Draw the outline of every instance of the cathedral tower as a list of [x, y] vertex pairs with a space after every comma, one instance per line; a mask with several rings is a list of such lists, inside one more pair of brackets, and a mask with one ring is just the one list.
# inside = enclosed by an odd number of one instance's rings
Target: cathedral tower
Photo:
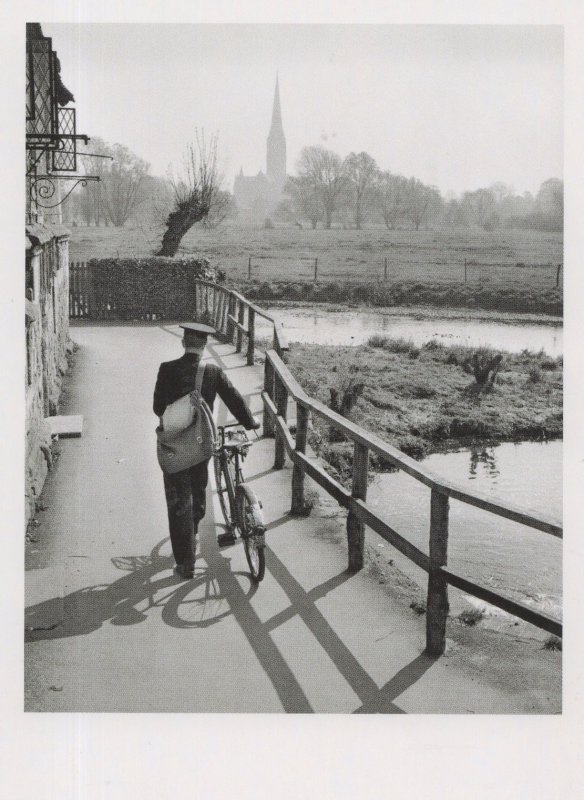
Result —
[[286, 142], [282, 125], [278, 77], [277, 76], [275, 91], [271, 126], [267, 141], [267, 176], [278, 188], [282, 188], [286, 179]]

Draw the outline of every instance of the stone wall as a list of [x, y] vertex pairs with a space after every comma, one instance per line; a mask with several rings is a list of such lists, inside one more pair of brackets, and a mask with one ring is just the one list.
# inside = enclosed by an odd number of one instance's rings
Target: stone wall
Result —
[[35, 512], [35, 505], [42, 489], [51, 460], [51, 443], [50, 428], [46, 418], [57, 413], [63, 375], [67, 368], [67, 352], [69, 341], [68, 297], [69, 292], [68, 263], [68, 233], [63, 227], [33, 224], [26, 227], [27, 241], [26, 264], [26, 390], [25, 512], [27, 524]]

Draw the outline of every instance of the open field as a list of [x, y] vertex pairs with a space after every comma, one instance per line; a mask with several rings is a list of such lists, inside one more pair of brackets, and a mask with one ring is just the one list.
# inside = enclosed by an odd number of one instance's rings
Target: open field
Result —
[[[493, 289], [546, 290], [555, 288], [558, 264], [563, 263], [563, 234], [532, 231], [506, 231], [488, 232], [475, 230], [411, 231], [391, 231], [378, 227], [368, 227], [361, 231], [337, 229], [315, 231], [284, 226], [271, 230], [227, 224], [214, 230], [195, 227], [184, 238], [179, 254], [208, 258], [213, 265], [225, 270], [229, 282], [240, 282], [248, 277], [249, 257], [253, 281], [312, 281], [317, 260], [318, 281], [376, 282], [383, 279], [386, 257], [388, 282], [410, 282], [459, 285], [464, 283], [466, 258], [467, 285]], [[73, 227], [70, 248], [71, 261], [80, 261], [111, 256], [138, 257], [152, 255], [161, 241], [161, 227], [143, 225], [138, 227], [110, 228]]]

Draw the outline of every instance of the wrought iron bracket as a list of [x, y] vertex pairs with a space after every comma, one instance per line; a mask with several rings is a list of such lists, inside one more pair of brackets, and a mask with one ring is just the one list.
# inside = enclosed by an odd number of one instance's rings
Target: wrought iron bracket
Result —
[[[30, 192], [31, 200], [38, 206], [44, 208], [54, 208], [59, 206], [65, 201], [78, 185], [87, 186], [87, 182], [100, 182], [100, 176], [69, 176], [47, 175], [39, 175], [30, 182]], [[70, 190], [57, 203], [52, 203], [42, 202], [49, 200], [55, 195], [56, 189], [55, 181], [75, 181]]]
[[81, 134], [70, 134], [58, 133], [54, 134], [40, 133], [26, 133], [27, 148], [30, 147], [34, 148], [38, 142], [38, 145], [45, 144], [49, 146], [52, 144], [56, 144], [61, 140], [82, 140], [84, 144], [88, 144], [90, 140], [89, 136]]

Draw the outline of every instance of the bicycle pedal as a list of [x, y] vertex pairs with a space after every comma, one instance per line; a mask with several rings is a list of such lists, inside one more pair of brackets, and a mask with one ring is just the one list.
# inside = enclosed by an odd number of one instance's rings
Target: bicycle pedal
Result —
[[236, 543], [237, 539], [234, 533], [230, 532], [226, 532], [218, 535], [217, 542], [219, 547], [223, 547], [231, 545]]

